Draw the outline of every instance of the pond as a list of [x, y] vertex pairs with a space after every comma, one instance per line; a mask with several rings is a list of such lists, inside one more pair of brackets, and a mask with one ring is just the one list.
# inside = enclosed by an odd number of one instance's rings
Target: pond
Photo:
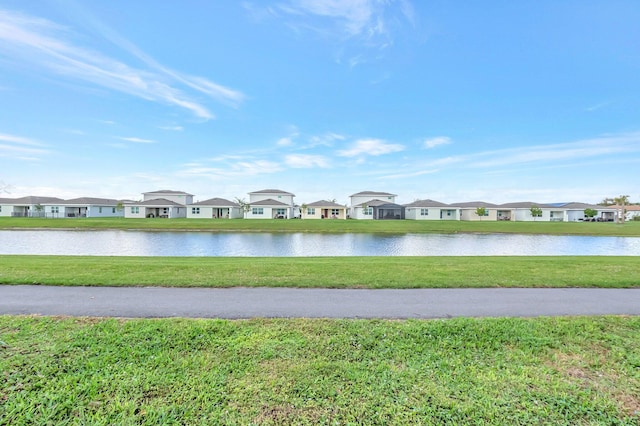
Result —
[[0, 254], [123, 256], [221, 256], [260, 257], [349, 256], [491, 256], [495, 255], [518, 256], [611, 255], [640, 256], [640, 237], [566, 236], [497, 234], [399, 234], [395, 235], [346, 233], [341, 234], [287, 233], [224, 233], [202, 232], [165, 232], [110, 230], [92, 231], [45, 230], [1, 230], [0, 235]]

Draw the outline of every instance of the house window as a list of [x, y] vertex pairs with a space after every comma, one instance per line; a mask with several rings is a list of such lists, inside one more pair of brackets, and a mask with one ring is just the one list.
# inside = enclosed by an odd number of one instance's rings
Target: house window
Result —
[[99, 213], [102, 213], [102, 207], [99, 207]]
[[420, 212], [420, 215], [423, 216], [428, 216], [429, 212], [429, 210], [424, 208], [422, 208]]
[[263, 215], [264, 213], [264, 212], [263, 208], [258, 208], [254, 207], [253, 209], [252, 207], [252, 215]]
[[315, 215], [315, 208], [307, 208], [307, 215]]
[[340, 210], [338, 209], [332, 209], [331, 211], [331, 215], [334, 216], [338, 216], [340, 214]]
[[114, 206], [112, 209], [112, 213], [116, 214], [114, 213], [116, 213], [116, 209]]
[[192, 214], [197, 215], [201, 214], [200, 213], [200, 208], [198, 207], [192, 207]]
[[134, 214], [139, 214], [139, 207], [131, 207], [131, 213]]
[[367, 207], [363, 208], [363, 215], [373, 215], [373, 208], [371, 207]]
[[286, 209], [285, 209], [280, 208], [276, 209], [276, 217], [285, 217], [286, 213]]
[[51, 209], [51, 213], [58, 214], [59, 212], [59, 207], [55, 206], [52, 206]]

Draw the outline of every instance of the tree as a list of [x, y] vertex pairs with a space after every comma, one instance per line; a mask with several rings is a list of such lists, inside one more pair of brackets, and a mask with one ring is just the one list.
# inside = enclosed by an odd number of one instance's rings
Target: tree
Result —
[[475, 211], [475, 214], [479, 216], [481, 221], [483, 216], [486, 216], [487, 212], [486, 207], [477, 207]]
[[590, 219], [596, 216], [597, 214], [597, 210], [589, 208], [588, 208], [584, 210], [584, 216]]
[[530, 209], [531, 214], [535, 222], [535, 218], [543, 216], [542, 215], [542, 209], [536, 205], [532, 205]]
[[244, 199], [236, 197], [235, 200], [238, 203], [245, 214], [249, 212], [250, 208], [250, 204]]
[[619, 210], [618, 219], [619, 223], [620, 223], [624, 224], [625, 216], [625, 206], [629, 204], [629, 195], [621, 195], [613, 199], [616, 205]]
[[613, 198], [607, 198], [609, 197], [605, 198], [599, 203], [598, 204], [602, 206], [610, 206], [615, 204], [615, 202]]

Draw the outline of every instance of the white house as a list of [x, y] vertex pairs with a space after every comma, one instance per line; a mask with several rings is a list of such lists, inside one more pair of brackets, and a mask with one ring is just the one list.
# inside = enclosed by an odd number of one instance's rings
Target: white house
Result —
[[65, 200], [54, 197], [26, 196], [19, 198], [12, 199], [6, 198], [0, 200], [0, 216], [21, 217], [64, 217], [64, 209], [62, 206]]
[[424, 200], [418, 200], [412, 203], [405, 204], [405, 215], [406, 219], [415, 220], [460, 220], [459, 213], [460, 210], [447, 204], [432, 200], [428, 199]]
[[221, 198], [212, 198], [210, 199], [190, 204], [187, 205], [186, 217], [189, 218], [199, 219], [224, 218], [233, 219], [242, 218], [244, 213], [240, 204]]
[[185, 218], [187, 214], [186, 204], [193, 204], [193, 195], [182, 191], [164, 190], [143, 193], [143, 202], [124, 203], [124, 218]]
[[350, 195], [350, 209], [349, 214], [352, 219], [405, 219], [405, 207], [394, 203], [397, 195], [384, 192], [365, 191]]
[[249, 204], [248, 211], [245, 212], [245, 218], [250, 219], [285, 219], [297, 217], [297, 210], [294, 201], [295, 194], [276, 189], [266, 189], [249, 193]]
[[301, 219], [324, 219], [328, 218], [335, 219], [346, 219], [346, 206], [331, 201], [322, 200], [304, 205], [301, 210]]
[[124, 217], [124, 204], [114, 199], [108, 199], [87, 197], [75, 198], [77, 199], [66, 200], [61, 203], [64, 208], [63, 215], [61, 211], [61, 217]]

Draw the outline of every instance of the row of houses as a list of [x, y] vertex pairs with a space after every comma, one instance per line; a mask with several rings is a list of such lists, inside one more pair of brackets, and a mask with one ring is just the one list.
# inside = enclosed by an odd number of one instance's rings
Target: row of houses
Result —
[[[30, 196], [12, 199], [8, 198], [0, 199], [0, 216], [27, 217], [114, 217], [137, 218], [245, 219], [329, 219], [392, 220], [402, 219], [417, 220], [456, 220], [471, 221], [475, 220], [500, 221], [615, 221], [623, 213], [615, 206], [603, 206], [574, 202], [570, 203], [550, 204], [527, 202], [508, 203], [499, 205], [478, 201], [447, 204], [428, 199], [415, 201], [408, 204], [396, 204], [396, 194], [383, 192], [365, 191], [351, 195], [349, 206], [339, 204], [333, 201], [321, 200], [299, 205], [294, 202], [295, 194], [277, 189], [267, 189], [249, 193], [249, 202], [235, 202], [220, 197], [194, 202], [194, 195], [182, 191], [164, 190], [143, 193], [142, 201], [107, 199], [87, 197], [65, 200], [59, 198]], [[630, 220], [634, 216], [640, 216], [640, 206], [626, 206], [626, 218]], [[595, 216], [585, 215], [590, 209]]]

